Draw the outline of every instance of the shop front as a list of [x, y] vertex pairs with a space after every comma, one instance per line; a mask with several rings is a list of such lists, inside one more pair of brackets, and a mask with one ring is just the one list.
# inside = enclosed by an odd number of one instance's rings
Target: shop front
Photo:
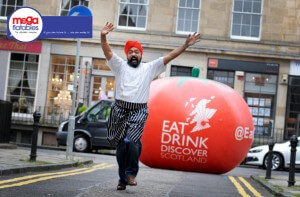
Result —
[[285, 133], [284, 135], [285, 139], [289, 139], [293, 135], [300, 136], [300, 128], [299, 130], [300, 124], [300, 61], [291, 61], [290, 66], [290, 71], [289, 75], [286, 79], [288, 83], [287, 100], [286, 108], [285, 129]]
[[[71, 92], [73, 88], [75, 65], [75, 56], [69, 55], [56, 55], [52, 54], [51, 57], [50, 69], [48, 83], [48, 93], [46, 107], [47, 105], [47, 114], [51, 115], [52, 114], [59, 117], [64, 119], [68, 117], [71, 109], [72, 103], [72, 96], [73, 96]], [[80, 103], [89, 106], [93, 105], [96, 102], [101, 99], [114, 99], [114, 77], [108, 66], [107, 67], [105, 59], [85, 57], [81, 57], [80, 60], [78, 76], [78, 82], [76, 100], [76, 107]], [[90, 62], [91, 60], [91, 65], [86, 62]]]
[[27, 114], [32, 114], [35, 109], [35, 104], [37, 91], [37, 84], [39, 68], [40, 60], [40, 55], [42, 47], [42, 42], [22, 43], [12, 40], [0, 39], [0, 48], [1, 68], [0, 98], [4, 100], [9, 101], [13, 104], [13, 116], [20, 114], [26, 115]]
[[[208, 73], [207, 78], [226, 84], [241, 93], [248, 105], [253, 118], [253, 122], [255, 127], [255, 137], [269, 137], [274, 134], [276, 110], [276, 105], [277, 89], [279, 68], [279, 64], [275, 63], [245, 61], [211, 58], [208, 61]], [[242, 84], [243, 85], [237, 85], [235, 84]]]

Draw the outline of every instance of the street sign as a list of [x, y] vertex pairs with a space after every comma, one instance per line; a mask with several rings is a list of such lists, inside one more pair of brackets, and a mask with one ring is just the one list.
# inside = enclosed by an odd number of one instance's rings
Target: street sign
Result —
[[82, 6], [78, 5], [80, 6], [75, 6], [72, 8], [71, 9], [68, 14], [68, 16], [92, 16], [92, 13], [89, 8], [85, 6]]

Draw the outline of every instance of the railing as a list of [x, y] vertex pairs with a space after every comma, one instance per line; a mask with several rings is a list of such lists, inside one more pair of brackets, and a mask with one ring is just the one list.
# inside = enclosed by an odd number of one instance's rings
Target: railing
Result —
[[[58, 125], [69, 117], [70, 111], [69, 109], [64, 109], [61, 107], [51, 107], [45, 106], [43, 107], [39, 106], [34, 109], [41, 113], [40, 125], [42, 126], [46, 126], [57, 127]], [[13, 112], [12, 115], [12, 124], [19, 124], [32, 125], [33, 123], [33, 114], [29, 113], [25, 113]]]
[[284, 129], [280, 128], [275, 128], [273, 134], [269, 136], [265, 135], [254, 135], [254, 140], [252, 146], [253, 147], [261, 145], [268, 145], [269, 139], [273, 139], [275, 143], [280, 143], [286, 141], [285, 139], [284, 141]]

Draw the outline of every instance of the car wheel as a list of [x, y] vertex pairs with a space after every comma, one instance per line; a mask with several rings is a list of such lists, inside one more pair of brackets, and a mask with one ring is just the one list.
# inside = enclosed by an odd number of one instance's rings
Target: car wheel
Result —
[[[281, 155], [277, 153], [273, 153], [272, 162], [272, 170], [278, 170], [282, 167], [283, 161], [282, 157]], [[262, 167], [267, 168], [268, 159], [268, 155], [267, 155], [264, 160], [264, 164], [263, 164], [264, 166]]]
[[79, 152], [88, 152], [89, 150], [89, 142], [87, 137], [83, 135], [79, 134], [80, 135], [76, 135], [74, 139], [74, 147], [73, 145], [74, 151]]

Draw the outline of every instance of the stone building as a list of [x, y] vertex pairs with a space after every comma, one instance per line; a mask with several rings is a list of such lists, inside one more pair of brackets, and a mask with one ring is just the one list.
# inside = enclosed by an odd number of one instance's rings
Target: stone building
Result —
[[[100, 29], [107, 21], [115, 23], [115, 31], [108, 35], [108, 40], [114, 52], [125, 59], [123, 48], [126, 39], [138, 39], [144, 47], [143, 61], [148, 61], [164, 55], [184, 43], [186, 37], [189, 33], [197, 31], [201, 34], [201, 41], [167, 65], [167, 71], [161, 76], [185, 76], [191, 74], [192, 67], [196, 66], [200, 68], [200, 77], [211, 79], [227, 84], [239, 92], [245, 99], [251, 110], [256, 130], [256, 136], [268, 138], [274, 134], [284, 140], [297, 133], [297, 123], [300, 107], [300, 0], [153, 0], [49, 0], [45, 1], [35, 0], [5, 0], [0, 2], [1, 9], [0, 26], [0, 99], [11, 101], [13, 105], [14, 116], [30, 119], [33, 111], [38, 108], [43, 112], [43, 117], [49, 121], [56, 121], [67, 116], [70, 108], [70, 102], [66, 100], [62, 106], [57, 102], [61, 96], [71, 97], [68, 87], [73, 82], [76, 48], [76, 39], [41, 39], [32, 43], [25, 44], [6, 39], [6, 27], [7, 17], [17, 8], [21, 6], [33, 7], [40, 12], [42, 16], [65, 16], [72, 7], [78, 4], [88, 6], [93, 14], [93, 38], [81, 40], [80, 59], [80, 76], [77, 101], [89, 105], [102, 98], [114, 98], [114, 76], [106, 65], [103, 53], [100, 47]], [[54, 128], [49, 126], [41, 129], [39, 136], [39, 144], [50, 145], [55, 145]], [[26, 141], [27, 132], [16, 132], [16, 142]]]

